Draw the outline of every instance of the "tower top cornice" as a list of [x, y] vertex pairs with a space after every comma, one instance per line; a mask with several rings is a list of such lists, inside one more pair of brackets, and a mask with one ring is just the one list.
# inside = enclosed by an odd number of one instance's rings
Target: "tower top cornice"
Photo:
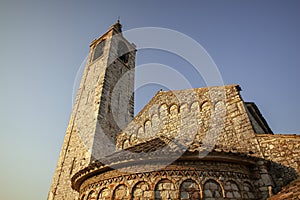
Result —
[[119, 19], [118, 19], [116, 23], [110, 26], [110, 27], [102, 36], [98, 38], [93, 40], [90, 45], [90, 47], [94, 46], [96, 44], [104, 38], [110, 33], [113, 32], [113, 35], [117, 34], [122, 35], [122, 26]]
[[122, 26], [119, 19], [118, 18], [117, 22], [110, 27], [110, 30], [113, 29], [118, 33], [121, 33], [122, 31]]

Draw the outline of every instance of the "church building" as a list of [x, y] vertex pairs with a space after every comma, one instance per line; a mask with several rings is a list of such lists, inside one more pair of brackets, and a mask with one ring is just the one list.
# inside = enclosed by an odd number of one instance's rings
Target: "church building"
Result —
[[122, 27], [118, 20], [105, 34], [90, 43], [90, 50], [62, 147], [47, 200], [132, 200], [185, 200], [192, 199], [215, 200], [228, 199], [233, 200], [300, 199], [300, 135], [274, 134], [254, 102], [244, 102], [240, 94], [241, 88], [237, 85], [231, 85], [171, 91], [159, 91], [138, 114], [134, 117], [134, 77], [136, 46], [122, 36]]

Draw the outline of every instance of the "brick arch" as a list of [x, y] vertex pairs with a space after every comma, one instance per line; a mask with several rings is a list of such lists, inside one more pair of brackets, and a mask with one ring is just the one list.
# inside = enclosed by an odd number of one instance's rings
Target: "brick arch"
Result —
[[[239, 189], [242, 190], [242, 184], [243, 184], [242, 180], [238, 180], [233, 178], [226, 178], [223, 182], [223, 184], [227, 182], [231, 182], [229, 181], [233, 182], [237, 184]], [[225, 187], [223, 185], [223, 187], [225, 191]]]
[[[145, 127], [146, 125], [146, 124], [150, 123], [151, 126], [152, 124], [151, 120], [147, 119], [146, 119], [143, 124], [144, 126]], [[145, 128], [144, 128], [144, 129], [145, 129]]]
[[154, 191], [155, 200], [161, 200], [168, 199], [173, 200], [178, 199], [177, 195], [178, 197], [176, 186], [172, 181], [166, 178], [162, 178], [155, 184]]
[[144, 125], [144, 137], [147, 138], [151, 137], [152, 135], [152, 122], [149, 120], [145, 120]]
[[111, 197], [111, 190], [109, 188], [105, 187], [106, 188], [102, 188], [98, 194], [97, 200], [109, 200]]
[[201, 194], [201, 188], [199, 183], [195, 180], [191, 178], [187, 178], [180, 183], [179, 192], [179, 196], [180, 200], [186, 200], [190, 199], [193, 200], [197, 200], [202, 199]]
[[160, 119], [165, 111], [167, 113], [165, 113], [167, 116], [168, 112], [168, 105], [165, 103], [161, 104], [158, 108], [158, 111], [159, 117]]
[[212, 199], [212, 198], [216, 200], [221, 200], [223, 199], [225, 195], [224, 194], [224, 190], [221, 183], [219, 181], [210, 178], [205, 181], [203, 185], [203, 199]]
[[171, 112], [173, 109], [174, 106], [174, 111], [176, 111], [175, 114], [178, 114], [179, 112], [179, 106], [176, 104], [171, 104], [168, 108], [168, 113], [171, 114]]
[[134, 143], [137, 139], [137, 135], [135, 131], [132, 135], [131, 133], [129, 140], [130, 144]]
[[200, 105], [200, 109], [202, 112], [203, 108], [205, 108], [207, 106], [211, 107], [211, 105], [210, 101], [207, 100], [203, 101]]
[[167, 174], [165, 175], [166, 174], [155, 177], [155, 179], [150, 182], [154, 183], [151, 185], [154, 185], [153, 190], [157, 184], [161, 181], [164, 180], [168, 180], [172, 182], [176, 187], [178, 190], [177, 183], [177, 182], [171, 179], [169, 179], [169, 176]]
[[159, 114], [157, 113], [153, 113], [155, 114], [152, 114], [150, 118], [153, 125], [153, 118], [159, 118]]
[[190, 176], [188, 177], [182, 177], [180, 181], [178, 181], [178, 189], [182, 183], [187, 180], [191, 180], [196, 182], [200, 189], [202, 190], [202, 187], [199, 179], [195, 177]]
[[200, 108], [199, 103], [198, 101], [192, 101], [194, 102], [190, 103], [189, 108], [191, 112], [193, 109], [193, 107], [196, 107], [197, 110], [197, 107], [200, 112]]
[[93, 190], [91, 190], [88, 194], [86, 200], [96, 200], [96, 192]]
[[243, 182], [242, 195], [242, 196], [244, 199], [248, 199], [252, 200], [256, 199], [256, 197], [253, 185], [250, 182], [247, 181]]
[[139, 139], [143, 139], [144, 137], [144, 128], [145, 127], [141, 126], [137, 129], [137, 138]]
[[151, 199], [155, 198], [153, 196], [153, 192], [150, 187], [150, 183], [149, 185], [146, 181], [140, 181], [138, 182], [134, 185], [132, 189], [131, 198], [132, 200], [139, 199]]
[[237, 182], [233, 180], [229, 180], [225, 182], [224, 187], [225, 194], [226, 198], [234, 199], [238, 199], [242, 198], [241, 189]]
[[217, 106], [221, 104], [224, 104], [221, 106], [225, 106], [225, 102], [222, 100], [220, 100], [213, 103], [213, 107], [215, 110]]
[[120, 184], [116, 186], [113, 191], [112, 199], [115, 200], [126, 200], [124, 199], [128, 200], [130, 196], [129, 190], [127, 186], [124, 184]]
[[226, 116], [226, 105], [224, 101], [222, 100], [218, 101], [213, 104], [213, 112], [218, 115], [221, 120], [224, 120]]
[[190, 110], [188, 103], [181, 103], [183, 104], [179, 105], [179, 113], [185, 112], [189, 112]]

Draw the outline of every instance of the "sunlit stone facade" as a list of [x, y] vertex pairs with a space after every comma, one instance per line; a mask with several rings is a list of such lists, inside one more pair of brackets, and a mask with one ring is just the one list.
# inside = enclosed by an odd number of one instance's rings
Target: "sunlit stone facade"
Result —
[[137, 116], [133, 117], [133, 103], [135, 56], [135, 45], [127, 41], [122, 35], [121, 25], [118, 21], [105, 34], [91, 43], [89, 55], [56, 169], [47, 200], [86, 200], [131, 199], [147, 200], [154, 199], [206, 199], [210, 200], [217, 199], [276, 199], [276, 195], [286, 195], [284, 199], [300, 199], [299, 192], [293, 190], [299, 183], [298, 177], [300, 170], [300, 135], [285, 135], [273, 134], [265, 120], [254, 103], [244, 102], [240, 94], [240, 86], [234, 85], [191, 89], [176, 91], [159, 91]]

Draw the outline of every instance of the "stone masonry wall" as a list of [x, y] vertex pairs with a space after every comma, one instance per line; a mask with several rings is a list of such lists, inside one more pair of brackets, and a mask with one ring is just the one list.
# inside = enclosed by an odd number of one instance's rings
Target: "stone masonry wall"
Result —
[[127, 53], [129, 62], [125, 63], [118, 57], [117, 50], [118, 42], [126, 43], [123, 37], [113, 36], [108, 63], [105, 69], [105, 77], [102, 82], [98, 84], [99, 92], [101, 88], [101, 97], [94, 101], [99, 105], [100, 103], [100, 108], [98, 109], [97, 124], [93, 141], [92, 153], [93, 155], [93, 160], [98, 160], [108, 155], [112, 154], [115, 150], [115, 142], [116, 134], [118, 133], [132, 120], [134, 112], [133, 105], [134, 81], [135, 51], [133, 50]]
[[254, 155], [261, 156], [257, 141], [243, 102], [240, 96], [238, 86], [236, 85], [230, 85], [230, 86], [195, 89], [176, 91], [158, 92], [154, 97], [117, 138], [117, 149], [123, 149], [151, 139], [156, 136], [163, 135], [175, 140], [188, 147], [190, 145], [190, 150], [210, 150], [217, 148], [227, 151], [239, 152], [249, 154], [249, 152]]
[[216, 200], [227, 199], [237, 200], [242, 199], [258, 199], [259, 194], [252, 182], [252, 177], [250, 174], [249, 168], [243, 165], [231, 163], [214, 162], [192, 162], [185, 161], [175, 163], [161, 170], [151, 172], [135, 173], [136, 174], [126, 173], [126, 169], [108, 171], [92, 177], [84, 181], [80, 188], [80, 200], [86, 200], [99, 199], [103, 200], [110, 199], [121, 199], [160, 200], [171, 199], [176, 200], [180, 199], [184, 200], [191, 199], [212, 199]]
[[[103, 113], [106, 108], [106, 113], [111, 113], [111, 111], [107, 111], [108, 100], [110, 93], [104, 91], [112, 91], [109, 87], [113, 87], [117, 81], [111, 72], [115, 74], [115, 70], [122, 71], [117, 67], [124, 66], [119, 63], [114, 66], [114, 61], [107, 62], [114, 55], [109, 52], [117, 50], [111, 47], [111, 39], [116, 32], [119, 33], [117, 29], [113, 26], [108, 32], [98, 39], [92, 42], [90, 51], [80, 85], [69, 123], [64, 140], [58, 161], [50, 190], [48, 196], [48, 200], [73, 200], [78, 198], [78, 193], [71, 188], [71, 178], [74, 174], [88, 165], [95, 156], [92, 154], [96, 154], [94, 149], [99, 149], [99, 144], [94, 141], [103, 141], [96, 137], [100, 131], [99, 119], [102, 122], [102, 131], [104, 127], [109, 130], [110, 130], [109, 135], [115, 135], [114, 129], [105, 126], [110, 126], [102, 120], [108, 120], [112, 121], [110, 118], [98, 119], [99, 113]], [[96, 59], [92, 59], [95, 47], [103, 40], [105, 40], [105, 44], [102, 55]], [[128, 94], [127, 96], [131, 97], [133, 89], [133, 85], [134, 77], [130, 77], [126, 81], [130, 82], [129, 83], [127, 88], [125, 83], [124, 87], [130, 91], [125, 90]], [[131, 102], [132, 105], [128, 107], [132, 112], [127, 111], [126, 113], [129, 117], [126, 120], [130, 121], [132, 116], [133, 110], [133, 102]], [[129, 64], [134, 66], [134, 52], [132, 52]], [[111, 73], [106, 72], [109, 64]], [[109, 143], [104, 142], [105, 145], [100, 146], [103, 147]], [[115, 146], [113, 146], [112, 151], [115, 151]], [[121, 106], [123, 106], [124, 102], [121, 102]]]
[[267, 134], [257, 134], [256, 137], [260, 145], [260, 148], [263, 155], [264, 159], [272, 161], [270, 165], [270, 173], [272, 176], [275, 186], [273, 192], [277, 193], [281, 188], [286, 185], [297, 177], [297, 174], [300, 175], [300, 135], [287, 135], [277, 134], [273, 135]]
[[99, 80], [104, 78], [105, 72], [104, 70], [99, 70], [100, 66], [106, 65], [106, 61], [108, 57], [109, 40], [107, 40], [103, 55], [97, 60], [91, 64], [91, 59], [93, 51], [92, 46], [82, 78], [71, 116], [66, 133], [62, 148], [57, 165], [52, 183], [48, 197], [48, 200], [63, 199], [75, 199], [78, 195], [71, 187], [71, 179], [72, 175], [89, 164], [91, 155], [88, 150], [92, 148], [93, 142], [91, 139], [95, 132], [97, 120], [96, 116], [98, 111], [97, 107], [98, 105], [94, 101], [97, 95], [101, 95], [102, 88], [95, 94], [91, 93], [95, 88], [96, 84]]

